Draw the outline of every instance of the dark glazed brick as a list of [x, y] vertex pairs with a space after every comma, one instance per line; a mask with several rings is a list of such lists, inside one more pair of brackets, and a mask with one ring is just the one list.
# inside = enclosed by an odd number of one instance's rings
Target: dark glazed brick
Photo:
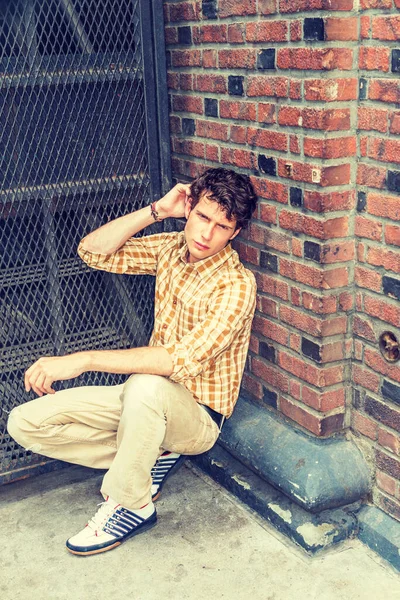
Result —
[[391, 68], [392, 72], [396, 73], [400, 72], [400, 50], [398, 49], [393, 49], [392, 52]]
[[365, 100], [367, 97], [368, 86], [367, 85], [367, 79], [363, 78], [360, 78], [359, 83], [359, 100]]
[[263, 402], [268, 405], [274, 408], [277, 408], [277, 393], [274, 392], [264, 387], [263, 398]]
[[355, 409], [359, 410], [362, 406], [361, 394], [359, 390], [355, 389], [353, 389], [353, 405]]
[[182, 133], [185, 135], [191, 136], [195, 134], [195, 120], [193, 119], [187, 118], [183, 118], [182, 121]]
[[267, 269], [276, 273], [278, 272], [278, 257], [267, 252], [261, 252], [260, 257], [260, 264], [261, 268], [263, 268]]
[[381, 392], [384, 397], [389, 400], [400, 405], [400, 387], [389, 382], [390, 381], [384, 380], [382, 385]]
[[383, 276], [382, 280], [383, 288], [384, 293], [389, 296], [400, 300], [400, 279], [396, 279], [388, 276]]
[[262, 70], [275, 70], [275, 49], [264, 49], [259, 52], [257, 56], [257, 69]]
[[385, 404], [374, 399], [366, 395], [365, 404], [365, 412], [380, 422], [394, 430], [400, 432], [400, 412], [396, 411]]
[[205, 115], [207, 116], [214, 117], [218, 117], [218, 103], [217, 99], [207, 98], [205, 98]]
[[202, 0], [202, 11], [203, 17], [207, 18], [208, 19], [216, 19], [218, 11], [217, 10], [217, 0]]
[[303, 354], [308, 357], [317, 362], [321, 362], [321, 349], [319, 345], [311, 341], [306, 338], [302, 337], [302, 342], [301, 346]]
[[364, 192], [358, 192], [357, 199], [357, 211], [360, 212], [364, 211], [366, 207], [366, 193]]
[[387, 186], [388, 190], [398, 192], [400, 192], [400, 171], [388, 171], [387, 176]]
[[293, 206], [298, 206], [298, 207], [302, 206], [303, 202], [303, 193], [302, 189], [294, 187], [290, 187], [290, 204]]
[[262, 172], [266, 174], [275, 176], [276, 174], [276, 162], [274, 158], [269, 158], [263, 155], [259, 155], [258, 158], [258, 164], [259, 168]]
[[329, 435], [339, 431], [343, 429], [344, 423], [344, 413], [340, 413], [327, 417], [321, 421], [321, 435]]
[[315, 242], [305, 241], [304, 244], [304, 257], [319, 263], [321, 258], [321, 246]]
[[305, 41], [306, 40], [321, 41], [325, 39], [324, 20], [321, 18], [305, 18], [304, 23], [303, 32]]
[[271, 362], [274, 363], [276, 362], [276, 358], [275, 349], [274, 347], [264, 342], [260, 342], [259, 345], [259, 350], [260, 356], [261, 356]]
[[183, 27], [178, 27], [178, 43], [180, 44], [184, 44], [189, 45], [192, 43], [192, 39], [191, 28], [190, 26], [181, 26]]
[[244, 91], [243, 84], [244, 77], [242, 76], [234, 76], [230, 75], [229, 77], [228, 75], [228, 91], [229, 95], [242, 96], [244, 95]]
[[376, 461], [377, 467], [398, 480], [400, 477], [400, 462], [382, 452], [377, 451], [376, 456]]

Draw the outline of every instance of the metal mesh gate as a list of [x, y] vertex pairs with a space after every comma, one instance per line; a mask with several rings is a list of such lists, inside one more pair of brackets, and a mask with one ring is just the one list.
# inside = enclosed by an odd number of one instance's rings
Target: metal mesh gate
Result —
[[[7, 414], [13, 407], [35, 396], [24, 392], [23, 372], [38, 357], [92, 348], [121, 348], [146, 344], [152, 327], [152, 278], [116, 276], [91, 270], [76, 256], [78, 241], [87, 233], [106, 221], [148, 203], [160, 194], [163, 166], [159, 151], [161, 141], [157, 123], [162, 102], [155, 82], [160, 75], [154, 67], [163, 52], [157, 46], [155, 22], [162, 23], [162, 3], [135, 0], [0, 0], [0, 416], [0, 483], [51, 467], [43, 458], [25, 451], [10, 438], [5, 429]], [[71, 382], [56, 384], [57, 388], [87, 384], [113, 384], [124, 380], [116, 376], [92, 373]]]

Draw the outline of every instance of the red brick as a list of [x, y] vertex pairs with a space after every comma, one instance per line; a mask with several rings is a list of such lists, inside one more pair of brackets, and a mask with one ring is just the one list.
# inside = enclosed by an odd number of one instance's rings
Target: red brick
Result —
[[357, 216], [355, 222], [355, 235], [357, 236], [379, 241], [382, 239], [382, 231], [383, 227], [381, 222], [363, 217], [361, 216]]
[[382, 132], [386, 132], [388, 128], [388, 111], [383, 109], [376, 109], [361, 107], [358, 111], [358, 128], [364, 130], [374, 130]]
[[213, 68], [213, 69], [217, 68], [217, 51], [213, 49], [206, 49], [202, 51], [202, 64], [203, 68]]
[[360, 5], [362, 10], [375, 9], [392, 8], [392, 0], [361, 0]]
[[291, 79], [289, 82], [289, 98], [299, 100], [302, 98], [302, 83], [300, 79]]
[[366, 296], [364, 299], [364, 308], [365, 312], [371, 316], [376, 317], [385, 322], [390, 323], [396, 327], [398, 327], [400, 322], [400, 307], [396, 305], [390, 303], [384, 300], [378, 299], [374, 297]]
[[269, 103], [258, 103], [258, 121], [261, 123], [271, 124], [276, 122], [276, 117], [275, 113], [276, 109], [276, 105]]
[[387, 224], [386, 223], [385, 230], [385, 240], [387, 244], [395, 245], [400, 246], [400, 227], [395, 225]]
[[353, 331], [354, 335], [357, 335], [366, 339], [373, 342], [376, 342], [376, 336], [373, 327], [370, 322], [361, 317], [356, 314], [353, 320]]
[[194, 89], [197, 91], [205, 92], [222, 93], [226, 93], [227, 89], [227, 85], [225, 77], [221, 75], [205, 74], [201, 74], [196, 76], [194, 85]]
[[247, 134], [247, 141], [249, 145], [280, 151], [287, 151], [288, 145], [288, 137], [286, 134], [268, 130], [264, 129], [258, 129], [249, 127]]
[[181, 119], [178, 117], [174, 116], [170, 116], [170, 121], [169, 119], [170, 126], [170, 130], [171, 134], [177, 134], [181, 133]]
[[256, 243], [263, 244], [264, 244], [266, 228], [265, 227], [261, 227], [253, 222], [251, 222], [248, 230], [243, 232], [243, 230], [241, 235], [247, 234], [250, 240]]
[[302, 111], [302, 126], [306, 128], [328, 131], [334, 131], [343, 130], [347, 131], [350, 127], [350, 109], [328, 109], [304, 108]]
[[378, 493], [374, 493], [374, 503], [385, 512], [386, 512], [394, 518], [400, 521], [400, 503], [396, 501], [392, 498], [390, 498], [385, 495]]
[[340, 41], [354, 41], [358, 40], [358, 17], [332, 18], [333, 17], [325, 19], [325, 41], [332, 41], [336, 40]]
[[221, 150], [221, 161], [225, 164], [232, 165], [236, 167], [240, 167], [250, 169], [255, 169], [257, 166], [257, 160], [254, 153], [243, 150], [222, 147]]
[[385, 102], [394, 103], [400, 103], [400, 82], [396, 79], [376, 79], [370, 81], [368, 92], [368, 98], [371, 100], [377, 100]]
[[263, 296], [260, 298], [261, 304], [261, 306], [259, 310], [264, 314], [276, 318], [278, 314], [278, 307], [277, 302], [274, 301], [267, 297]]
[[381, 471], [377, 470], [376, 475], [376, 481], [379, 488], [386, 493], [394, 496], [396, 489], [396, 479], [393, 478]]
[[349, 261], [354, 259], [355, 253], [355, 245], [353, 239], [348, 241], [340, 242], [330, 244], [326, 244], [322, 246], [321, 263], [324, 264], [333, 264], [339, 262], [344, 262]]
[[219, 152], [220, 150], [219, 146], [209, 145], [211, 144], [206, 144], [205, 147], [205, 156], [207, 160], [218, 162], [220, 161], [220, 156]]
[[264, 317], [256, 315], [253, 322], [253, 331], [261, 334], [265, 337], [283, 345], [287, 345], [289, 340], [289, 334], [288, 330], [284, 327], [275, 323], [269, 319], [267, 319]]
[[322, 323], [321, 334], [322, 337], [328, 337], [334, 335], [343, 334], [347, 332], [347, 327], [348, 321], [346, 316], [340, 316], [338, 317], [325, 319]]
[[302, 401], [307, 405], [321, 412], [326, 412], [341, 407], [345, 407], [345, 390], [342, 386], [340, 389], [332, 391], [333, 390], [322, 392], [313, 390], [304, 385], [302, 387]]
[[377, 272], [372, 270], [357, 266], [355, 269], [355, 283], [360, 287], [369, 289], [373, 291], [380, 292], [382, 283], [382, 276]]
[[257, 380], [252, 377], [248, 373], [244, 373], [242, 380], [242, 384], [244, 389], [251, 394], [257, 398], [261, 399], [263, 394], [262, 391], [262, 386]]
[[272, 367], [268, 365], [260, 360], [254, 358], [252, 361], [252, 370], [253, 374], [262, 379], [263, 381], [284, 392], [288, 392], [289, 386], [289, 379], [287, 375], [279, 371], [276, 367]]
[[265, 204], [264, 203], [260, 205], [260, 218], [263, 222], [267, 223], [271, 223], [275, 224], [277, 219], [277, 211], [276, 206]]
[[279, 232], [271, 230], [272, 229], [267, 229], [265, 236], [265, 244], [267, 248], [272, 249], [288, 254], [290, 253], [290, 246], [291, 238], [288, 236]]
[[369, 39], [370, 37], [370, 28], [371, 20], [369, 15], [364, 15], [360, 17], [360, 36], [362, 40], [365, 39]]
[[251, 177], [251, 181], [256, 191], [257, 195], [270, 200], [274, 200], [280, 203], [284, 204], [288, 204], [288, 193], [287, 186], [279, 182], [274, 181], [262, 178]]
[[313, 317], [302, 311], [288, 306], [282, 305], [279, 312], [280, 319], [281, 321], [309, 334], [315, 336], [320, 336], [321, 332], [323, 320], [319, 318]]
[[193, 75], [189, 73], [181, 73], [180, 76], [180, 89], [187, 91], [190, 91], [194, 89], [193, 87], [193, 83], [194, 79]]
[[289, 135], [289, 148], [290, 152], [296, 154], [300, 154], [301, 150], [300, 145], [300, 140], [298, 136], [294, 135], [290, 134], [292, 135]]
[[260, 254], [260, 250], [243, 242], [236, 239], [234, 245], [235, 248], [239, 255], [242, 261], [248, 262], [257, 266], [259, 265]]
[[359, 68], [366, 70], [376, 70], [386, 72], [388, 72], [390, 67], [390, 49], [386, 47], [366, 47], [361, 46], [359, 52]]
[[346, 312], [352, 310], [352, 309], [354, 305], [354, 297], [352, 293], [346, 291], [339, 294], [339, 309]]
[[253, 97], [257, 96], [264, 97], [288, 97], [289, 89], [289, 79], [285, 77], [268, 77], [258, 75], [256, 76], [249, 76], [247, 84], [247, 97]]
[[382, 428], [380, 428], [378, 432], [378, 443], [384, 448], [398, 455], [400, 454], [400, 441], [399, 437], [388, 431]]
[[363, 345], [361, 341], [356, 339], [354, 341], [354, 356], [355, 360], [362, 361], [363, 357]]
[[204, 158], [205, 150], [204, 143], [192, 140], [188, 140], [180, 138], [174, 138], [173, 141], [173, 150], [178, 153], [184, 154], [188, 154], [192, 156], [200, 158]]
[[301, 306], [301, 292], [300, 288], [296, 287], [291, 287], [291, 301], [292, 305], [299, 306]]
[[178, 42], [178, 34], [177, 27], [165, 27], [164, 31], [165, 33], [165, 41], [167, 45], [173, 44], [177, 44]]
[[265, 15], [275, 14], [277, 11], [277, 6], [278, 0], [258, 0], [258, 7], [260, 14]]
[[301, 126], [302, 114], [301, 108], [293, 106], [280, 106], [278, 114], [278, 121], [279, 125], [284, 126], [292, 126], [296, 127]]
[[400, 39], [400, 16], [396, 15], [387, 15], [382, 17], [380, 16], [375, 17], [374, 15], [372, 18], [372, 38], [381, 40], [396, 41]]
[[365, 364], [370, 367], [375, 371], [400, 383], [400, 370], [397, 364], [390, 363], [385, 360], [379, 352], [374, 350], [370, 348], [366, 348], [364, 353], [365, 359]]
[[198, 39], [198, 43], [205, 43], [209, 42], [214, 43], [221, 43], [227, 41], [227, 26], [218, 24], [207, 24], [202, 26], [198, 28], [199, 32]]
[[233, 125], [230, 128], [230, 135], [229, 139], [233, 142], [239, 144], [244, 144], [246, 143], [247, 135], [247, 128], [243, 126]]
[[305, 100], [329, 102], [355, 100], [358, 96], [358, 81], [356, 78], [340, 79], [328, 78], [330, 79], [306, 79], [304, 83], [305, 89]]
[[351, 210], [355, 204], [355, 195], [354, 191], [333, 192], [329, 193], [323, 193], [316, 191], [306, 191], [304, 193], [304, 206], [309, 210], [320, 213], [324, 212], [344, 210]]
[[386, 169], [381, 167], [373, 166], [361, 163], [357, 165], [357, 184], [359, 185], [378, 188], [382, 189], [382, 188], [386, 187]]
[[298, 21], [291, 21], [290, 24], [290, 41], [301, 41], [302, 37], [302, 23], [299, 19]]
[[283, 42], [287, 40], [288, 32], [288, 22], [284, 21], [272, 21], [259, 21], [246, 24], [246, 38], [247, 42], [262, 42], [267, 41], [268, 43], [275, 42]]
[[225, 0], [219, 3], [218, 11], [218, 15], [220, 18], [224, 18], [232, 16], [243, 16], [252, 15], [256, 14], [256, 0]]
[[396, 134], [396, 135], [400, 134], [400, 112], [394, 112], [390, 114], [390, 130], [389, 128], [390, 133]]
[[289, 13], [321, 10], [336, 11], [349, 11], [353, 9], [353, 0], [280, 0], [279, 7], [281, 13]]
[[169, 4], [169, 21], [173, 22], [196, 20], [199, 18], [199, 13], [197, 3], [189, 2], [177, 2], [179, 3]]
[[179, 112], [179, 111], [190, 112], [199, 114], [203, 114], [203, 99], [198, 97], [189, 96], [173, 95], [172, 98], [172, 104], [173, 110]]
[[400, 252], [396, 250], [389, 250], [379, 247], [369, 247], [367, 251], [367, 262], [375, 266], [381, 266], [385, 268], [385, 270], [400, 273]]
[[322, 169], [320, 185], [325, 187], [328, 186], [333, 186], [346, 184], [350, 184], [350, 164], [348, 163], [346, 164], [328, 167]]
[[298, 400], [300, 400], [301, 396], [301, 387], [300, 383], [294, 380], [290, 380], [290, 387], [289, 391], [291, 396], [292, 397]]
[[220, 117], [234, 119], [256, 121], [256, 104], [237, 101], [229, 101], [221, 99], [219, 104], [220, 108]]
[[303, 302], [303, 306], [307, 309], [318, 314], [331, 314], [336, 312], [337, 308], [337, 300], [335, 296], [317, 296], [309, 292], [303, 292], [302, 298]]
[[351, 70], [353, 66], [353, 50], [346, 48], [331, 48], [282, 48], [278, 50], [277, 57], [277, 65], [279, 69], [324, 70], [331, 70], [335, 69], [346, 70]]
[[317, 387], [327, 387], [343, 381], [344, 379], [344, 369], [343, 365], [331, 367], [319, 367], [312, 365], [297, 357], [290, 355], [283, 351], [279, 351], [278, 358], [278, 364], [285, 370], [303, 380]]
[[292, 253], [294, 256], [301, 257], [303, 256], [303, 246], [302, 241], [294, 237], [292, 239]]
[[373, 392], [377, 393], [379, 390], [380, 377], [368, 369], [363, 368], [358, 365], [354, 364], [352, 366], [352, 377], [354, 384], [362, 385], [365, 388]]
[[353, 136], [349, 137], [331, 138], [327, 139], [304, 137], [303, 147], [305, 156], [315, 157], [327, 159], [348, 157], [356, 155], [356, 138]]
[[322, 270], [307, 265], [281, 258], [280, 263], [280, 274], [285, 277], [287, 277], [292, 280], [297, 281], [318, 289], [322, 287], [323, 279], [324, 274]]
[[300, 354], [301, 350], [301, 336], [297, 334], [290, 334], [290, 340], [289, 347], [293, 350], [299, 354]]
[[249, 69], [254, 69], [256, 61], [256, 51], [252, 49], [245, 48], [236, 49], [220, 50], [218, 53], [218, 68], [236, 69], [240, 68]]
[[370, 138], [368, 142], [368, 157], [379, 161], [400, 163], [400, 141], [391, 139], [374, 138]]
[[244, 23], [233, 23], [228, 25], [228, 39], [229, 43], [245, 43], [245, 27], [246, 27]]
[[259, 291], [268, 293], [270, 296], [274, 296], [285, 300], [289, 300], [289, 288], [286, 282], [280, 281], [273, 277], [268, 275], [264, 273], [256, 273], [256, 279]]
[[343, 287], [349, 285], [349, 268], [337, 268], [331, 269], [324, 271], [324, 274], [322, 284], [322, 289], [333, 289]]
[[392, 220], [400, 220], [400, 203], [398, 197], [374, 193], [367, 194], [367, 211], [373, 215], [391, 219]]
[[224, 124], [213, 121], [207, 120], [196, 120], [196, 133], [198, 137], [204, 137], [218, 140], [227, 141], [228, 139], [228, 126]]
[[373, 440], [376, 440], [377, 436], [377, 432], [378, 426], [376, 422], [355, 410], [352, 410], [352, 429], [368, 437]]
[[184, 50], [171, 50], [172, 67], [192, 67], [196, 66], [198, 67], [202, 65], [202, 60], [201, 51], [196, 49], [191, 50], [188, 49]]

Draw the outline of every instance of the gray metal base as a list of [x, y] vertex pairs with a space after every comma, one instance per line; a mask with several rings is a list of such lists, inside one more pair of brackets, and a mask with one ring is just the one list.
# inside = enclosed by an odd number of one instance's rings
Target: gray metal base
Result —
[[386, 560], [395, 568], [400, 571], [400, 523], [376, 507], [372, 506], [364, 506], [358, 515], [359, 527], [359, 539]]

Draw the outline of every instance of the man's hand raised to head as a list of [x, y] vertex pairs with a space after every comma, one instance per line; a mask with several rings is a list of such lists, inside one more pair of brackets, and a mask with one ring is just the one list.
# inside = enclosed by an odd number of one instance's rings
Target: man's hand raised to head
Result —
[[178, 183], [162, 198], [156, 202], [156, 206], [159, 217], [163, 219], [171, 217], [174, 218], [181, 218], [185, 216], [185, 206], [190, 196], [190, 185], [182, 183]]

